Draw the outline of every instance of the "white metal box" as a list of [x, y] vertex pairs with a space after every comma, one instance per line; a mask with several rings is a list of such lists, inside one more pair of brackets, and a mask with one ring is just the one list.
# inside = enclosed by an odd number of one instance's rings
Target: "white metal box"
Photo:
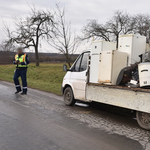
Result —
[[121, 35], [119, 38], [119, 40], [118, 51], [125, 52], [128, 54], [128, 66], [130, 66], [130, 65], [140, 61], [139, 55], [145, 53], [146, 49], [146, 37], [144, 36], [132, 34], [127, 34], [125, 35]]
[[100, 52], [102, 51], [106, 51], [115, 50], [116, 48], [116, 43], [104, 41], [96, 41], [92, 42], [91, 57], [91, 62], [90, 73], [90, 77], [89, 81], [92, 83], [98, 83], [99, 66], [99, 62]]
[[127, 53], [116, 51], [118, 50], [114, 50], [110, 51], [102, 51], [100, 55], [99, 62], [99, 70], [98, 83], [104, 84], [115, 85], [116, 85], [116, 82], [119, 74], [121, 70], [122, 69], [126, 67], [127, 65]]
[[140, 87], [150, 86], [150, 62], [145, 62], [147, 63], [140, 63], [138, 66], [139, 75]]
[[102, 51], [116, 50], [116, 43], [112, 42], [104, 41], [93, 41], [92, 44], [92, 49], [91, 53], [94, 54], [98, 54]]
[[146, 43], [146, 52], [150, 51], [150, 44]]

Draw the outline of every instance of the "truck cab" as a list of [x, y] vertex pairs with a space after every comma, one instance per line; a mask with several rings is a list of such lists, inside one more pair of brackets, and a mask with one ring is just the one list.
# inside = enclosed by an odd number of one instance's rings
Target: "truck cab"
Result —
[[67, 66], [63, 67], [65, 68], [64, 71], [68, 71], [67, 72], [63, 79], [62, 88], [62, 93], [64, 94], [64, 98], [68, 100], [67, 102], [68, 105], [70, 100], [71, 103], [72, 99], [74, 99], [73, 105], [75, 103], [75, 99], [77, 99], [85, 101], [85, 91], [87, 78], [88, 60], [90, 54], [90, 50], [88, 50], [83, 52], [78, 56], [78, 57], [71, 67], [71, 68], [67, 70]]

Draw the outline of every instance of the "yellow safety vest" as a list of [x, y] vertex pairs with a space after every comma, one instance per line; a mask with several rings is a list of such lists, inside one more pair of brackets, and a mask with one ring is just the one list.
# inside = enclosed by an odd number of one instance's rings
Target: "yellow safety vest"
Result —
[[[19, 55], [17, 53], [15, 56], [15, 61], [18, 61], [22, 63], [22, 62], [26, 62], [26, 59], [25, 61], [26, 57], [26, 54], [22, 55], [19, 57]], [[27, 67], [29, 65], [25, 64], [27, 65], [16, 64], [16, 67]]]

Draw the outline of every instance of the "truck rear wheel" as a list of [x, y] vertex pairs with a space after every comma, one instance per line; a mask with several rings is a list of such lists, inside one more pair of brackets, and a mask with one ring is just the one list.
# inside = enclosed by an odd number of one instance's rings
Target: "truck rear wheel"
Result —
[[71, 88], [72, 87], [67, 87], [64, 92], [64, 100], [65, 104], [69, 106], [73, 106], [75, 104], [76, 100], [74, 98], [73, 92]]
[[150, 113], [141, 112], [137, 111], [136, 114], [137, 121], [141, 128], [142, 127], [143, 129], [150, 130]]

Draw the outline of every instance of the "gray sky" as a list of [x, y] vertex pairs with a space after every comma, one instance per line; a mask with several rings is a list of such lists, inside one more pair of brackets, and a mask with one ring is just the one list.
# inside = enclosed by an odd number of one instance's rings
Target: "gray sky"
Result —
[[[3, 28], [3, 22], [13, 29], [13, 17], [18, 15], [22, 16], [26, 16], [29, 12], [30, 10], [28, 5], [32, 6], [34, 4], [37, 8], [41, 8], [54, 9], [55, 5], [55, 3], [59, 3], [61, 8], [62, 7], [66, 7], [67, 8], [66, 19], [72, 23], [72, 28], [79, 34], [82, 28], [86, 23], [87, 19], [98, 19], [101, 23], [105, 21], [109, 18], [110, 18], [114, 11], [117, 10], [122, 10], [126, 11], [131, 14], [144, 13], [150, 13], [150, 1], [148, 0], [140, 0], [142, 1], [136, 0], [0, 0], [0, 34], [1, 32], [0, 41], [1, 41], [5, 38], [5, 34]], [[48, 49], [47, 45], [44, 45], [43, 49]], [[87, 45], [81, 47], [81, 48], [85, 49]]]

